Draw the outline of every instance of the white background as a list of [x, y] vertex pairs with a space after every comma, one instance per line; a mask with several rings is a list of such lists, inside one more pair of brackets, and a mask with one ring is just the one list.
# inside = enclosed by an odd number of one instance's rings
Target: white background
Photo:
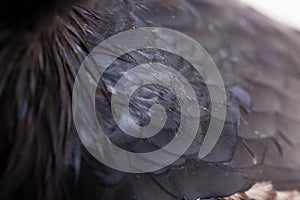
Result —
[[253, 7], [269, 17], [274, 19], [282, 23], [288, 24], [289, 25], [300, 30], [300, 0], [238, 0], [244, 2], [252, 7]]

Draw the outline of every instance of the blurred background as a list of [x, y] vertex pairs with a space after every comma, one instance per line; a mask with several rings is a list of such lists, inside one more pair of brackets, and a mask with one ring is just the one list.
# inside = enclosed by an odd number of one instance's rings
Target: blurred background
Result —
[[247, 4], [252, 7], [261, 12], [268, 17], [297, 29], [300, 30], [300, 0], [238, 0]]

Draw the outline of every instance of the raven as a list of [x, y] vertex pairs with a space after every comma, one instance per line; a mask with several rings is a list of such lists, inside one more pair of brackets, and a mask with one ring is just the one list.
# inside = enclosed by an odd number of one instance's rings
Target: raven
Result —
[[[241, 3], [231, 0], [139, 0], [73, 0], [39, 1], [1, 0], [0, 5], [0, 149], [0, 196], [2, 200], [24, 199], [41, 200], [64, 199], [114, 200], [119, 199], [154, 200], [194, 199], [203, 198], [251, 199], [252, 193], [267, 192], [265, 199], [291, 199], [298, 194], [295, 190], [300, 188], [300, 104], [300, 33], [280, 24], [276, 23]], [[155, 150], [167, 144], [174, 136], [180, 120], [180, 105], [171, 91], [154, 84], [140, 88], [131, 99], [131, 114], [138, 124], [143, 125], [149, 123], [149, 107], [158, 101], [169, 111], [168, 115], [172, 120], [166, 122], [164, 129], [157, 137], [146, 139], [129, 138], [119, 129], [113, 119], [110, 103], [114, 85], [126, 71], [140, 64], [153, 61], [171, 65], [188, 79], [195, 91], [200, 104], [206, 108], [201, 114], [201, 127], [193, 143], [184, 155], [171, 165], [160, 170], [143, 174], [125, 173], [106, 166], [93, 157], [86, 149], [77, 134], [72, 114], [72, 90], [77, 73], [82, 62], [97, 45], [106, 39], [118, 33], [141, 27], [162, 27], [178, 31], [189, 36], [204, 46], [215, 62], [224, 80], [227, 97], [227, 112], [225, 124], [221, 136], [212, 151], [205, 157], [200, 159], [197, 154], [203, 142], [210, 119], [209, 93], [202, 79], [183, 58], [157, 49], [143, 49], [125, 54], [114, 61], [97, 84], [95, 100], [98, 120], [111, 141], [122, 148], [134, 152], [147, 152]], [[277, 191], [293, 191], [285, 197], [283, 193]]]

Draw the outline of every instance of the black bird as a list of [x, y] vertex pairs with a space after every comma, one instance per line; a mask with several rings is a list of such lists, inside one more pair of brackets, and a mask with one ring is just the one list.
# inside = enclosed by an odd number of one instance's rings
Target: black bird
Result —
[[[232, 0], [140, 0], [77, 0], [37, 1], [1, 0], [0, 5], [0, 148], [0, 200], [25, 199], [40, 200], [65, 199], [114, 200], [118, 199], [157, 200], [211, 198], [264, 199], [299, 199], [298, 193], [294, 190], [300, 189], [300, 92], [300, 38], [298, 32], [274, 22], [242, 4]], [[227, 95], [227, 113], [226, 122], [221, 136], [217, 144], [209, 155], [202, 159], [197, 158], [210, 117], [209, 108], [201, 117], [201, 128], [195, 141], [188, 150], [178, 161], [159, 171], [142, 174], [129, 174], [112, 169], [97, 161], [83, 146], [77, 134], [72, 115], [72, 89], [77, 72], [83, 60], [94, 47], [107, 38], [119, 32], [136, 28], [153, 26], [172, 29], [186, 34], [202, 44], [215, 61], [224, 79]], [[96, 96], [98, 120], [107, 132], [112, 133], [108, 137], [116, 144], [125, 149], [146, 152], [163, 146], [173, 137], [176, 130], [179, 113], [177, 109], [176, 98], [167, 90], [163, 90], [155, 85], [142, 88], [137, 95], [141, 94], [143, 98], [133, 98], [131, 108], [133, 116], [142, 124], [148, 121], [147, 108], [158, 98], [174, 111], [173, 117], [174, 122], [169, 121], [164, 130], [168, 137], [154, 138], [150, 140], [130, 140], [117, 128], [110, 111], [111, 87], [126, 70], [140, 63], [155, 61], [173, 65], [189, 78], [203, 106], [209, 103], [207, 87], [183, 59], [159, 50], [140, 50], [125, 55], [116, 60], [99, 82]], [[253, 192], [259, 196], [253, 198]], [[277, 191], [292, 191], [287, 193]]]

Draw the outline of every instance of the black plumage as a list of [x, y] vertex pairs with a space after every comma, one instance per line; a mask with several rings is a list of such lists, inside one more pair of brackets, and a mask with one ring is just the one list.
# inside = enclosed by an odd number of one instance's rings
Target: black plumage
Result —
[[[300, 189], [300, 158], [299, 109], [300, 96], [298, 90], [300, 83], [300, 44], [299, 33], [287, 27], [277, 24], [238, 2], [227, 0], [195, 0], [187, 1], [171, 0], [159, 1], [155, 0], [141, 1], [102, 0], [78, 1], [58, 1], [51, 4], [35, 1], [22, 3], [17, 1], [1, 1], [1, 5], [0, 38], [0, 140], [0, 199], [165, 199], [190, 199], [227, 196], [246, 189], [258, 181], [272, 181], [276, 189]], [[73, 83], [78, 69], [85, 56], [100, 42], [116, 33], [138, 27], [155, 26], [169, 28], [185, 33], [203, 45], [213, 58], [222, 74], [226, 87], [228, 98], [228, 108], [226, 122], [222, 135], [212, 152], [200, 161], [197, 156], [209, 118], [209, 110], [201, 116], [202, 129], [190, 149], [177, 161], [170, 166], [156, 172], [141, 175], [123, 173], [109, 168], [94, 159], [81, 144], [75, 129], [71, 111]], [[169, 141], [172, 134], [167, 137], [159, 137], [144, 141], [127, 138], [114, 124], [110, 113], [110, 95], [109, 86], [114, 84], [125, 70], [136, 65], [154, 60], [172, 65], [189, 79], [195, 89], [200, 102], [204, 105], [209, 104], [208, 93], [203, 83], [189, 65], [180, 58], [158, 50], [146, 51], [141, 50], [126, 55], [115, 61], [99, 83], [96, 95], [98, 118], [116, 144], [134, 151], [148, 151], [160, 147]], [[155, 101], [153, 96], [160, 97], [163, 102], [174, 102], [166, 105], [174, 111], [174, 121], [166, 125], [165, 132], [172, 133], [177, 127], [176, 118], [180, 113], [176, 111], [176, 100], [167, 90], [159, 94], [160, 88], [146, 87], [139, 92], [145, 96], [133, 100], [132, 111], [142, 124], [148, 119], [144, 112], [138, 113], [138, 109], [147, 109], [147, 103]]]

